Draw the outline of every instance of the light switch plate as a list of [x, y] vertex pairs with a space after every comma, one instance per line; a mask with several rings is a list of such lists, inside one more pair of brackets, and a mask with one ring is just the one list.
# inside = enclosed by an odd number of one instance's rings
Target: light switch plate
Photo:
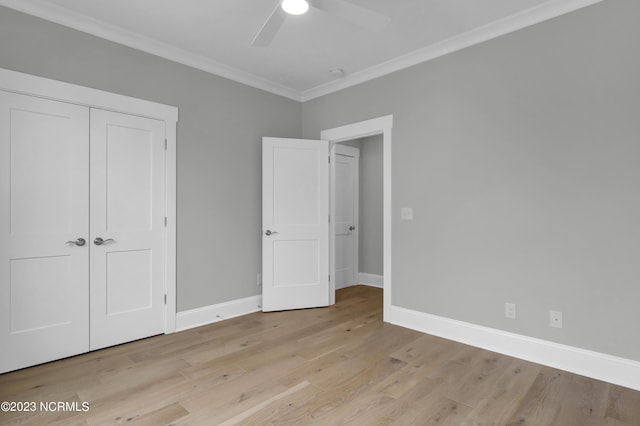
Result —
[[405, 208], [401, 208], [401, 219], [404, 220], [412, 220], [413, 218], [413, 209], [409, 207], [403, 207]]

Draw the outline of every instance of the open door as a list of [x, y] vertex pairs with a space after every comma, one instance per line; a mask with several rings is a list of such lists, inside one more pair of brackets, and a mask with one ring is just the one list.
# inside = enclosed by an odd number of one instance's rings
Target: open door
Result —
[[330, 274], [333, 278], [332, 282], [334, 290], [358, 284], [358, 249], [359, 182], [359, 166], [360, 148], [338, 144], [334, 144], [331, 149], [330, 176], [330, 214], [332, 218], [330, 225]]
[[274, 138], [264, 137], [263, 142], [263, 283], [263, 312], [327, 306], [331, 303], [329, 287], [329, 183], [328, 141]]

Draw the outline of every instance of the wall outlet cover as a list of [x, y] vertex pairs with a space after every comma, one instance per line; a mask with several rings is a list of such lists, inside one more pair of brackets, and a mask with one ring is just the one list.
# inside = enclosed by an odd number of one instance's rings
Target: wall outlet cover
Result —
[[404, 220], [412, 220], [413, 218], [413, 209], [409, 207], [403, 207], [405, 208], [401, 208], [401, 219]]
[[511, 319], [516, 319], [516, 304], [507, 302], [505, 304], [505, 317]]

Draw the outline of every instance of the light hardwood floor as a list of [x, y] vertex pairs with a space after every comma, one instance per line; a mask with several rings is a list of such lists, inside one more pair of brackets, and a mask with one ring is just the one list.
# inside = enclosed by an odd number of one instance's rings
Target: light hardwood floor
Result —
[[72, 425], [96, 424], [201, 425], [262, 424], [449, 425], [517, 425], [640, 426], [640, 392], [635, 391], [427, 335], [382, 322], [382, 291], [375, 288], [356, 286], [337, 291], [337, 305], [328, 308], [249, 315], [170, 335], [159, 336], [15, 372], [0, 375], [0, 401], [45, 402], [89, 402], [89, 410], [85, 412], [0, 413], [0, 424], [49, 424]]

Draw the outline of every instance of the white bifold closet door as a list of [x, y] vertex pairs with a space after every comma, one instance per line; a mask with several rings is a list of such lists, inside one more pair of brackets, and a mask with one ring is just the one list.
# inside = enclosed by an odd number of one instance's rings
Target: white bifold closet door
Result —
[[164, 131], [164, 122], [0, 91], [0, 349], [0, 373], [13, 370], [164, 332]]

